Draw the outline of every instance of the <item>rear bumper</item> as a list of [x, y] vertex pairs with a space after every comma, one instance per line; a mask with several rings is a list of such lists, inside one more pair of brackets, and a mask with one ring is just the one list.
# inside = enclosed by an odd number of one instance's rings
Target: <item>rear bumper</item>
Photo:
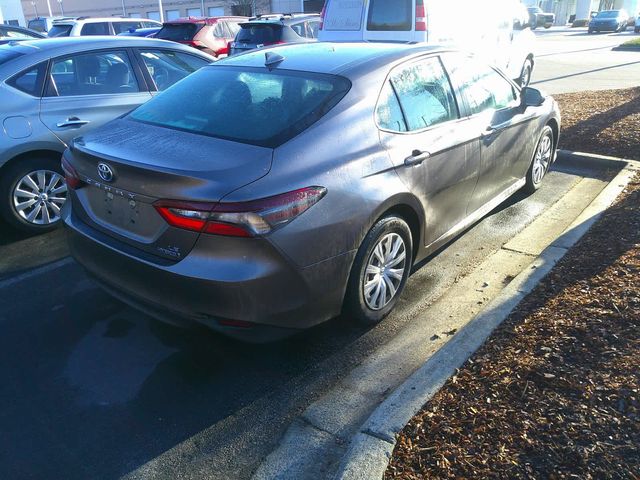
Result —
[[[130, 249], [122, 248], [118, 241], [92, 228], [73, 214], [71, 208], [65, 208], [64, 218], [69, 246], [73, 257], [112, 294], [129, 304], [163, 321], [187, 321], [200, 323], [229, 335], [247, 340], [267, 340], [275, 333], [273, 327], [296, 330], [310, 327], [339, 314], [354, 253], [337, 256], [306, 268], [296, 267], [269, 242], [263, 239], [242, 239], [202, 235], [191, 252], [181, 261], [171, 264], [160, 264], [134, 256]], [[249, 322], [254, 326], [233, 327], [228, 325], [229, 320]]]

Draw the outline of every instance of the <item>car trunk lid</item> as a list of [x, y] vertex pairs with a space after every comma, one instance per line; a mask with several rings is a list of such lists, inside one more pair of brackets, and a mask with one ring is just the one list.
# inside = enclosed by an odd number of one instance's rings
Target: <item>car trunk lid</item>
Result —
[[273, 151], [268, 148], [239, 143], [121, 119], [111, 123], [108, 127], [76, 141], [72, 150], [67, 156], [85, 185], [74, 192], [81, 207], [74, 210], [82, 220], [106, 234], [139, 249], [169, 260], [179, 260], [190, 251], [197, 240], [199, 233], [170, 226], [153, 206], [158, 200], [176, 200], [214, 205], [227, 194], [266, 175], [270, 171]]

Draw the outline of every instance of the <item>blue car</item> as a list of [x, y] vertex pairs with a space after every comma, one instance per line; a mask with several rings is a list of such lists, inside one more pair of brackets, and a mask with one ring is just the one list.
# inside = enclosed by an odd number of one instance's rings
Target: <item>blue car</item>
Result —
[[596, 16], [592, 18], [588, 26], [588, 34], [605, 31], [620, 32], [627, 30], [628, 21], [629, 17], [625, 10], [608, 10], [599, 12]]
[[129, 36], [148, 37], [152, 37], [163, 27], [153, 27], [149, 28], [131, 29], [129, 31], [118, 34], [118, 35], [123, 36]]

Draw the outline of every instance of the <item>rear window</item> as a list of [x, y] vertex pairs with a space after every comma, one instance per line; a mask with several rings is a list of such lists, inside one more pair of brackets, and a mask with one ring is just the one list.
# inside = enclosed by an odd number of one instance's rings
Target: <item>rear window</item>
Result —
[[46, 32], [46, 26], [47, 28], [46, 21], [43, 19], [33, 19], [28, 22], [28, 28], [35, 31], [42, 32]]
[[157, 34], [155, 38], [163, 39], [173, 41], [189, 41], [203, 28], [204, 24], [182, 23], [175, 24], [165, 24]]
[[597, 15], [598, 18], [617, 18], [620, 12], [618, 11], [601, 11], [603, 12], [599, 12]]
[[74, 25], [66, 24], [61, 25], [53, 25], [49, 31], [48, 34], [49, 37], [64, 37], [69, 36], [72, 29]]
[[253, 69], [218, 66], [210, 66], [199, 70], [135, 110], [129, 115], [130, 119], [163, 127], [245, 143], [274, 148], [299, 134], [322, 117], [341, 100], [352, 84], [346, 79], [338, 76], [304, 72], [282, 71], [269, 72], [260, 68]]
[[413, 9], [413, 0], [371, 0], [369, 8], [368, 17], [367, 30], [372, 31], [409, 31], [412, 29]]
[[280, 41], [282, 34], [282, 26], [275, 24], [242, 24], [240, 32], [237, 33], [236, 42], [260, 45], [268, 45]]

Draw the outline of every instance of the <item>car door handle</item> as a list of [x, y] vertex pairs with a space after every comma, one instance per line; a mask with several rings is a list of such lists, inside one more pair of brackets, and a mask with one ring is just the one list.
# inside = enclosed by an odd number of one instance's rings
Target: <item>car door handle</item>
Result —
[[430, 152], [417, 150], [413, 150], [412, 155], [406, 158], [405, 158], [404, 162], [405, 166], [414, 166], [420, 164], [431, 156]]
[[73, 127], [77, 127], [85, 125], [91, 122], [87, 120], [82, 120], [76, 117], [71, 117], [64, 121], [56, 124], [58, 128]]

